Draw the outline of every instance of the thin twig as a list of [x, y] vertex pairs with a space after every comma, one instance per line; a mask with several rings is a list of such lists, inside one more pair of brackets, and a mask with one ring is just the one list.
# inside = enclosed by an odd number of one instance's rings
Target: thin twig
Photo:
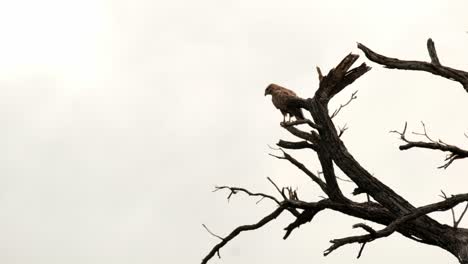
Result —
[[210, 231], [206, 225], [204, 224], [201, 225], [206, 229], [206, 230], [208, 233], [215, 237], [220, 238], [218, 239], [223, 240], [224, 238], [220, 236], [215, 234], [211, 231]]
[[358, 260], [361, 256], [366, 244], [367, 244], [367, 242], [363, 242], [365, 243], [362, 243], [359, 251], [357, 256]]
[[351, 95], [350, 99], [344, 104], [340, 104], [340, 105], [333, 113], [330, 117], [332, 119], [337, 116], [342, 109], [351, 103], [351, 101], [352, 101], [358, 97], [356, 95], [358, 91], [357, 89], [356, 91], [354, 91]]
[[220, 191], [218, 190], [228, 189], [231, 191], [227, 198], [228, 200], [228, 202], [232, 195], [237, 194], [237, 192], [243, 192], [250, 196], [260, 196], [260, 197], [269, 199], [273, 201], [278, 204], [280, 204], [280, 202], [274, 197], [270, 195], [262, 193], [254, 193], [244, 188], [237, 187], [223, 186], [215, 186], [215, 190], [212, 192]]
[[[453, 225], [456, 229], [455, 225], [456, 227], [456, 218], [454, 208], [449, 209], [451, 210], [452, 219], [453, 223]], [[442, 189], [441, 192], [443, 194], [439, 196], [445, 199], [445, 200], [449, 198], [448, 197], [444, 191]]]
[[466, 211], [467, 213], [468, 207], [468, 201], [462, 213], [457, 221], [455, 222], [454, 227], [454, 228], [458, 228], [458, 226], [465, 215]]

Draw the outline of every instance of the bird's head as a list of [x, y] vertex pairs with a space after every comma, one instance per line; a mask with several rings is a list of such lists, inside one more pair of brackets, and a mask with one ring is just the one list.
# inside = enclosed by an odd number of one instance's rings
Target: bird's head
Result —
[[270, 84], [265, 90], [265, 94], [264, 94], [265, 96], [270, 94], [271, 95], [275, 89], [277, 89], [278, 86], [275, 84]]

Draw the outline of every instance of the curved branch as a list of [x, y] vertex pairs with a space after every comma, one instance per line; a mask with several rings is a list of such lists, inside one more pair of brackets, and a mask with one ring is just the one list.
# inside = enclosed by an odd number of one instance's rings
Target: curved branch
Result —
[[398, 227], [410, 221], [427, 214], [437, 211], [445, 211], [451, 209], [455, 206], [462, 202], [468, 201], [468, 194], [459, 194], [461, 195], [456, 195], [443, 201], [436, 203], [417, 208], [412, 212], [408, 214], [398, 218], [391, 223], [383, 229], [378, 231], [373, 230], [372, 228], [364, 224], [358, 224], [353, 226], [353, 228], [361, 227], [362, 228], [369, 232], [369, 234], [357, 236], [353, 236], [339, 239], [331, 240], [332, 246], [325, 251], [323, 255], [327, 255], [342, 246], [353, 243], [365, 243], [370, 242], [376, 239], [389, 236], [396, 231]]
[[307, 141], [311, 142], [315, 144], [319, 141], [319, 136], [315, 131], [307, 132], [303, 131], [299, 129], [294, 126], [289, 126], [285, 123], [281, 123], [281, 126], [287, 130], [289, 132], [295, 136]]
[[402, 141], [406, 142], [406, 144], [399, 146], [399, 150], [407, 150], [413, 148], [423, 148], [428, 149], [439, 150], [445, 152], [449, 152], [449, 155], [445, 158], [446, 163], [437, 168], [444, 168], [444, 169], [448, 168], [451, 163], [457, 159], [462, 159], [468, 157], [468, 151], [460, 148], [454, 145], [450, 145], [440, 140], [436, 141], [432, 139], [429, 136], [426, 130], [425, 124], [423, 122], [422, 124], [424, 131], [423, 133], [412, 133], [418, 135], [423, 136], [430, 142], [420, 141], [411, 141], [406, 138], [406, 132], [407, 124], [406, 122], [404, 128], [402, 132], [394, 131], [396, 130], [390, 132], [399, 134]]
[[288, 153], [281, 149], [280, 149], [283, 153], [283, 157], [279, 157], [282, 159], [286, 159], [287, 160], [298, 168], [306, 174], [313, 181], [327, 194], [329, 194], [327, 184], [321, 180], [318, 176], [311, 172], [305, 165], [298, 161], [289, 154]]
[[246, 231], [258, 229], [276, 218], [284, 211], [285, 207], [283, 204], [271, 213], [263, 218], [258, 222], [256, 224], [239, 226], [240, 227], [235, 228], [229, 235], [222, 239], [222, 241], [213, 247], [206, 257], [202, 260], [201, 264], [206, 264], [215, 254], [219, 252], [219, 250], [231, 240], [238, 236], [241, 232]]
[[408, 60], [401, 60], [394, 58], [387, 57], [379, 54], [373, 51], [362, 44], [358, 42], [358, 48], [362, 50], [365, 54], [368, 59], [379, 64], [383, 65], [387, 68], [394, 69], [408, 70], [423, 71], [427, 72], [455, 81], [459, 82], [464, 88], [468, 93], [468, 73], [464, 71], [459, 70], [444, 66], [441, 65], [437, 56], [433, 42], [430, 38], [428, 41], [428, 50], [431, 58], [431, 62], [418, 61]]
[[250, 196], [258, 196], [260, 197], [269, 199], [273, 201], [278, 204], [280, 204], [279, 200], [278, 200], [274, 197], [273, 196], [262, 193], [253, 193], [246, 189], [238, 187], [222, 186], [216, 186], [214, 192], [215, 192], [219, 190], [227, 189], [231, 191], [227, 198], [229, 200], [233, 194], [235, 194], [238, 192], [243, 192], [249, 195]]

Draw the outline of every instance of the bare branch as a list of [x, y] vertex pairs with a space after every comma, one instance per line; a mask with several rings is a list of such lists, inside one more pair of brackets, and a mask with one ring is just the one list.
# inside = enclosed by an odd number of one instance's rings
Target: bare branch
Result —
[[447, 162], [439, 167], [437, 168], [442, 168], [446, 169], [454, 160], [468, 157], [468, 151], [453, 145], [449, 145], [444, 143], [434, 142], [408, 141], [406, 145], [402, 145], [398, 148], [401, 150], [407, 150], [415, 147], [418, 148], [422, 148], [438, 150], [446, 152], [450, 152], [450, 153], [445, 160]]
[[441, 66], [441, 64], [437, 55], [436, 48], [435, 50], [435, 45], [432, 39], [430, 37], [427, 42], [427, 47], [429, 55], [431, 59], [431, 63], [438, 66]]
[[[456, 218], [454, 208], [449, 209], [451, 210], [451, 212], [453, 223], [454, 228], [456, 225]], [[442, 195], [441, 196], [442, 198], [447, 199], [448, 199], [448, 197], [442, 189], [441, 191]]]
[[393, 130], [389, 132], [391, 133], [395, 133], [400, 135], [401, 140], [406, 141], [404, 142], [408, 142], [408, 140], [407, 140], [405, 135], [406, 133], [407, 127], [407, 123], [406, 121], [403, 129], [402, 132], [398, 132], [397, 130]]
[[286, 127], [294, 126], [296, 125], [307, 124], [311, 127], [315, 129], [318, 129], [318, 126], [310, 120], [308, 119], [300, 119], [302, 120], [298, 120], [287, 122], [283, 122], [282, 121], [281, 126]]
[[347, 182], [353, 183], [354, 182], [348, 179], [346, 179], [336, 176], [337, 179], [342, 181]]
[[337, 116], [342, 109], [343, 108], [350, 104], [353, 100], [357, 98], [356, 93], [357, 95], [358, 90], [354, 91], [356, 92], [353, 92], [349, 100], [344, 104], [340, 104], [339, 108], [335, 110], [331, 116], [329, 117], [332, 118], [332, 119]]
[[312, 144], [306, 141], [293, 142], [282, 140], [280, 140], [277, 144], [278, 147], [289, 149], [309, 149], [316, 150], [317, 148], [316, 144]]
[[369, 226], [363, 223], [359, 223], [354, 225], [353, 224], [353, 228], [361, 228], [368, 232], [370, 234], [376, 235], [376, 231], [372, 228]]
[[316, 93], [316, 97], [327, 102], [335, 95], [352, 83], [364, 74], [371, 69], [364, 63], [357, 67], [349, 70], [354, 63], [360, 56], [353, 54], [349, 54], [334, 68], [325, 76], [321, 79], [319, 88]]
[[[398, 218], [395, 220], [382, 230], [376, 231], [369, 227], [364, 229], [370, 233], [366, 235], [354, 236], [338, 239], [331, 240], [332, 246], [325, 250], [324, 255], [327, 255], [342, 246], [353, 243], [365, 243], [370, 242], [378, 238], [386, 237], [390, 235], [396, 231], [398, 227], [406, 223], [424, 215], [437, 211], [443, 211], [448, 210], [452, 208], [461, 202], [468, 201], [468, 194], [459, 194], [461, 195], [456, 195], [443, 201], [436, 203], [417, 208], [412, 212], [408, 214]], [[363, 224], [353, 226], [354, 228], [359, 227], [364, 228], [365, 224]]]
[[219, 252], [220, 249], [230, 241], [236, 237], [242, 232], [252, 230], [258, 229], [276, 218], [284, 211], [285, 207], [284, 205], [283, 205], [274, 210], [273, 212], [263, 218], [258, 222], [256, 224], [239, 226], [240, 227], [235, 228], [229, 235], [222, 239], [222, 241], [213, 247], [206, 257], [202, 260], [201, 264], [206, 264], [215, 254]]
[[313, 203], [307, 203], [300, 201], [296, 201], [288, 200], [287, 203], [290, 203], [292, 206], [304, 209], [304, 210], [295, 220], [295, 221], [290, 224], [285, 228], [286, 232], [283, 239], [287, 239], [290, 235], [292, 231], [298, 228], [302, 225], [306, 223], [311, 221], [316, 214], [325, 209], [336, 208], [340, 206], [336, 203], [329, 199], [325, 198], [319, 202]]
[[323, 209], [313, 209], [305, 210], [298, 216], [294, 222], [290, 224], [285, 228], [286, 232], [284, 236], [283, 235], [283, 239], [287, 239], [289, 237], [293, 230], [306, 223], [311, 221], [316, 214], [326, 208], [321, 208]]
[[230, 193], [228, 197], [227, 196], [228, 201], [230, 199], [232, 195], [237, 194], [237, 192], [241, 192], [245, 193], [250, 196], [258, 196], [260, 197], [269, 199], [273, 201], [278, 204], [280, 204], [280, 202], [274, 197], [273, 196], [262, 193], [253, 193], [246, 189], [238, 187], [222, 186], [216, 186], [214, 191], [212, 192], [217, 192], [215, 191], [226, 189], [230, 190]]
[[428, 47], [431, 58], [431, 62], [415, 61], [401, 60], [394, 58], [387, 57], [379, 54], [371, 50], [362, 44], [358, 42], [358, 48], [362, 50], [365, 54], [368, 59], [372, 61], [385, 66], [386, 68], [395, 69], [407, 70], [424, 71], [452, 80], [456, 81], [463, 85], [464, 89], [468, 92], [468, 73], [463, 71], [440, 65], [440, 63], [436, 54], [433, 41], [429, 39], [428, 42]]
[[346, 123], [344, 126], [340, 128], [338, 125], [338, 129], [339, 131], [338, 133], [338, 137], [341, 137], [348, 128]]
[[278, 192], [283, 198], [285, 200], [287, 200], [287, 198], [284, 193], [285, 192], [282, 192], [274, 181], [269, 177], [267, 177], [268, 181], [275, 187]]
[[364, 249], [366, 244], [367, 244], [365, 241], [363, 244], [362, 242], [360, 249], [358, 253], [357, 258], [360, 258]]
[[[267, 177], [267, 179], [275, 188], [282, 197], [284, 201], [287, 201], [288, 199], [283, 190], [280, 190], [277, 184], [269, 177]], [[287, 210], [296, 217], [300, 216], [299, 215], [299, 212], [294, 208], [292, 208], [288, 207]]]
[[318, 75], [319, 82], [320, 81], [322, 81], [323, 77], [323, 75], [320, 68], [317, 66], [316, 68]]
[[212, 231], [211, 232], [205, 224], [202, 224], [202, 225], [206, 230], [208, 233], [215, 237], [220, 238], [218, 239], [223, 240], [223, 238], [221, 236], [214, 234]]
[[454, 227], [454, 228], [458, 228], [458, 226], [465, 215], [465, 214], [468, 209], [468, 203], [467, 203], [462, 213], [457, 221], [455, 222]]
[[303, 131], [299, 129], [294, 126], [289, 126], [285, 123], [281, 123], [281, 126], [287, 130], [289, 132], [295, 136], [315, 144], [318, 143], [320, 137], [319, 137], [318, 133], [314, 131], [308, 132]]
[[326, 183], [321, 180], [318, 176], [313, 173], [304, 165], [298, 161], [290, 155], [284, 151], [283, 152], [284, 158], [294, 165], [306, 174], [313, 181], [317, 184], [318, 184], [321, 189], [326, 193], [328, 194], [328, 189]]
[[401, 140], [407, 143], [398, 147], [401, 150], [407, 150], [413, 148], [423, 148], [428, 149], [439, 150], [445, 152], [449, 152], [445, 159], [445, 163], [437, 168], [442, 168], [447, 169], [455, 160], [459, 159], [468, 158], [468, 151], [460, 148], [454, 145], [447, 144], [441, 140], [435, 141], [428, 135], [427, 130], [425, 124], [421, 121], [423, 128], [423, 133], [419, 133], [413, 132], [413, 134], [423, 136], [430, 142], [418, 141], [411, 141], [407, 139], [405, 134], [406, 132], [407, 124], [405, 121], [405, 126], [403, 132], [393, 131], [390, 132], [396, 133], [400, 135]]

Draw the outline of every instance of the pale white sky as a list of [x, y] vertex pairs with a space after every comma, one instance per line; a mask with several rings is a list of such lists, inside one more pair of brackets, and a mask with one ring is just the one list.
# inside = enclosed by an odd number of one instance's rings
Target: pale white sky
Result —
[[[317, 86], [316, 65], [327, 71], [350, 52], [357, 52], [356, 41], [384, 54], [402, 58], [428, 60], [425, 44], [428, 36], [434, 39], [442, 63], [468, 70], [468, 26], [466, 1], [239, 1], [99, 1], [17, 0], [0, 2], [0, 253], [0, 262], [5, 264], [70, 263], [198, 263], [217, 241], [202, 228], [202, 222], [222, 236], [238, 225], [252, 223], [274, 209], [274, 205], [238, 196], [227, 203], [225, 193], [211, 193], [215, 185], [236, 185], [259, 191], [275, 193], [265, 178], [270, 176], [280, 185], [299, 187], [299, 196], [315, 201], [321, 193], [302, 174], [288, 164], [267, 156], [278, 139], [294, 139], [279, 127], [281, 115], [262, 94], [267, 84], [274, 82], [293, 89], [304, 98], [312, 96]], [[398, 138], [387, 131], [401, 128], [406, 120], [410, 128], [419, 131], [422, 119], [434, 137], [466, 147], [468, 143], [463, 133], [468, 131], [465, 114], [468, 96], [459, 84], [425, 73], [389, 71], [362, 58], [374, 68], [334, 100], [333, 105], [346, 101], [352, 91], [359, 90], [358, 99], [337, 117], [337, 124], [350, 126], [343, 138], [353, 155], [377, 177], [417, 205], [438, 201], [441, 188], [449, 194], [467, 191], [466, 162], [456, 162], [447, 170], [437, 170], [445, 154], [418, 150], [398, 152]], [[350, 225], [362, 221], [326, 211], [283, 242], [283, 228], [293, 219], [286, 215], [261, 230], [241, 235], [221, 251], [222, 260], [214, 259], [211, 263], [356, 263], [393, 262], [457, 263], [454, 258], [442, 250], [403, 239], [398, 234], [369, 244], [360, 260], [354, 260], [359, 246], [344, 247], [326, 258], [322, 256], [329, 240], [354, 233]], [[319, 169], [313, 153], [293, 152], [314, 171]], [[434, 215], [450, 224], [449, 213]], [[342, 183], [348, 194], [355, 186]]]

